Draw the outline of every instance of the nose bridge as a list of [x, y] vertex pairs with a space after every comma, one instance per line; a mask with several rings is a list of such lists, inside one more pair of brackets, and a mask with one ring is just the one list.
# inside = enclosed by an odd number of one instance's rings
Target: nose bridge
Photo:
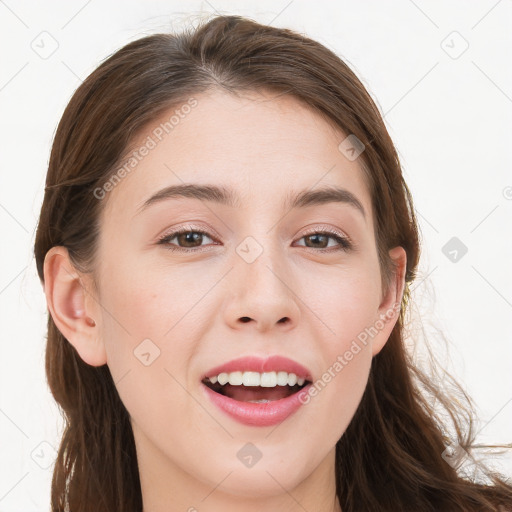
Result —
[[[285, 291], [281, 289], [283, 284], [277, 277], [284, 266], [281, 262], [283, 256], [275, 246], [271, 244], [269, 236], [266, 241], [260, 243], [253, 240], [248, 240], [242, 243], [237, 249], [238, 261], [235, 263], [239, 270], [239, 276], [245, 283], [247, 291], [252, 290], [256, 295], [266, 291], [267, 296], [274, 292], [281, 294]], [[249, 247], [249, 253], [242, 252]], [[250, 254], [249, 258], [244, 257]]]
[[228, 321], [233, 327], [252, 321], [256, 324], [259, 330], [267, 330], [278, 324], [290, 326], [297, 322], [299, 309], [289, 280], [283, 248], [273, 239], [272, 234], [265, 236], [260, 236], [258, 241], [255, 237], [247, 237], [236, 247], [233, 261], [234, 269], [230, 285], [232, 301], [227, 310]]

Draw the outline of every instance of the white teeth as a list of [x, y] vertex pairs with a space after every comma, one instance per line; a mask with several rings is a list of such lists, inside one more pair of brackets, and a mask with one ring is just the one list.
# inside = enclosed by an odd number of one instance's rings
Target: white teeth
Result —
[[228, 383], [231, 385], [236, 385], [268, 387], [284, 386], [288, 385], [293, 386], [297, 384], [301, 387], [305, 382], [305, 378], [299, 377], [293, 373], [288, 373], [284, 371], [274, 372], [264, 372], [262, 373], [249, 371], [245, 372], [237, 371], [229, 373], [223, 372], [216, 376], [209, 377], [210, 383], [214, 384], [218, 382], [220, 385], [224, 385]]
[[244, 372], [243, 375], [242, 379], [242, 384], [245, 386], [260, 386], [260, 374], [257, 372]]
[[229, 375], [229, 384], [234, 385], [242, 385], [243, 381], [243, 376], [242, 372], [238, 371], [236, 372], [231, 372]]
[[218, 376], [218, 380], [219, 384], [224, 385], [229, 381], [229, 375], [226, 373], [220, 373]]
[[277, 373], [277, 385], [281, 386], [285, 386], [288, 385], [288, 373], [283, 371], [281, 371]]
[[261, 381], [260, 386], [263, 387], [275, 387], [277, 384], [277, 379], [276, 372], [266, 372], [261, 374]]

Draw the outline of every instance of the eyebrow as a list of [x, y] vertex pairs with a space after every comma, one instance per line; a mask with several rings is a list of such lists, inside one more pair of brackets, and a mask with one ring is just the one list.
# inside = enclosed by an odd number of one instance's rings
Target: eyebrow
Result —
[[[235, 208], [239, 208], [241, 204], [240, 200], [234, 191], [223, 186], [204, 184], [181, 184], [166, 187], [157, 192], [147, 199], [137, 211], [137, 215], [152, 205], [166, 200], [178, 198], [191, 198], [200, 200], [213, 202]], [[362, 204], [353, 193], [345, 189], [332, 186], [311, 190], [304, 190], [294, 194], [289, 193], [286, 198], [283, 206], [285, 210], [290, 210], [296, 208], [302, 208], [330, 203], [334, 202], [348, 204], [358, 210], [366, 220], [366, 213]]]

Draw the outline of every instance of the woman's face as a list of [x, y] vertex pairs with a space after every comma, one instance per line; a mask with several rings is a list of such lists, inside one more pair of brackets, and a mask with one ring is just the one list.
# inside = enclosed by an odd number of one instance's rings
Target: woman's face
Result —
[[[131, 416], [143, 486], [158, 486], [161, 492], [199, 480], [205, 496], [213, 490], [248, 496], [278, 495], [285, 489], [300, 489], [305, 481], [333, 479], [334, 448], [356, 411], [367, 382], [372, 356], [382, 348], [397, 317], [392, 307], [401, 296], [399, 284], [384, 295], [375, 242], [372, 206], [359, 159], [338, 148], [346, 136], [294, 99], [253, 93], [242, 97], [216, 92], [200, 95], [174, 108], [149, 127], [134, 144], [137, 162], [101, 200], [106, 201], [97, 261], [98, 303], [90, 301], [98, 335], [104, 344], [107, 362], [121, 398]], [[304, 368], [311, 384], [298, 395], [282, 398], [298, 388], [273, 383], [272, 371], [293, 373], [293, 361]], [[241, 357], [256, 357], [262, 364], [237, 363], [225, 370], [235, 383], [223, 386], [225, 396], [207, 388], [202, 378], [223, 373], [214, 369]], [[219, 187], [230, 200], [205, 194], [157, 194], [168, 187], [186, 185]], [[268, 386], [250, 387], [236, 384], [237, 371], [259, 370]], [[273, 365], [265, 366], [265, 360], [274, 356], [290, 359]], [[318, 193], [325, 189], [344, 189], [338, 196]], [[238, 412], [228, 413], [224, 408], [245, 402]], [[280, 407], [266, 401], [281, 398], [287, 404]], [[296, 197], [303, 194], [310, 198], [291, 206]], [[293, 376], [275, 374], [293, 383]], [[191, 233], [173, 236], [180, 228]]]

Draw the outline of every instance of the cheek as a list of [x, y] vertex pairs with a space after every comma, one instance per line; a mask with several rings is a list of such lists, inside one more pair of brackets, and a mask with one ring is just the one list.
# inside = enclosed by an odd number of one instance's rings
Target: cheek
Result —
[[[195, 336], [190, 328], [192, 315], [191, 308], [200, 297], [201, 290], [191, 290], [176, 281], [176, 273], [149, 273], [142, 264], [138, 269], [133, 264], [125, 265], [119, 264], [110, 274], [107, 281], [109, 290], [103, 294], [102, 303], [108, 312], [104, 316], [104, 329], [102, 333], [106, 346], [108, 366], [120, 397], [131, 418], [145, 433], [149, 433], [155, 442], [174, 436], [170, 432], [179, 431], [189, 434], [197, 430], [198, 423], [194, 410], [195, 403], [184, 389], [187, 385], [187, 371], [190, 359], [195, 349], [194, 343], [187, 342], [187, 338]], [[176, 411], [180, 411], [180, 423], [176, 424]]]
[[[324, 340], [322, 349], [323, 357], [323, 366], [320, 374], [313, 383], [303, 402], [312, 409], [311, 417], [323, 419], [319, 422], [328, 421], [323, 430], [324, 442], [328, 437], [331, 445], [335, 444], [342, 436], [352, 419], [358, 407], [367, 384], [372, 358], [371, 346], [365, 334], [366, 317], [357, 311], [358, 315], [340, 316], [335, 325], [336, 335]], [[309, 435], [318, 437], [318, 422], [309, 424]], [[322, 442], [321, 436], [317, 442]]]
[[[317, 281], [314, 294], [309, 295], [308, 304], [318, 315], [320, 322], [318, 332], [324, 333], [318, 340], [317, 348], [322, 360], [321, 374], [312, 387], [306, 399], [315, 412], [314, 417], [332, 418], [331, 433], [333, 442], [340, 438], [350, 422], [359, 404], [368, 380], [372, 357], [370, 330], [375, 323], [378, 311], [380, 287], [378, 274], [373, 266], [369, 265], [358, 270], [353, 269], [336, 273], [336, 279], [323, 280]], [[315, 425], [311, 425], [311, 435], [315, 430]]]
[[[194, 307], [207, 292], [211, 285], [208, 279], [198, 279], [197, 272], [193, 273], [169, 268], [154, 268], [142, 259], [121, 261], [107, 273], [108, 277], [103, 279], [104, 285], [101, 296], [101, 302], [106, 311], [105, 326], [114, 332], [107, 332], [106, 341], [118, 345], [120, 340], [125, 340], [132, 348], [146, 338], [151, 339], [158, 345], [171, 338], [174, 332], [179, 331], [182, 319], [187, 320], [192, 315]], [[118, 332], [118, 336], [108, 336]]]
[[[105, 343], [108, 365], [115, 383], [121, 380], [135, 382], [143, 389], [162, 385], [160, 381], [165, 374], [165, 368], [174, 373], [170, 360], [174, 366], [185, 363], [187, 359], [186, 344], [175, 343], [172, 349], [173, 358], [168, 358], [174, 333], [180, 329], [179, 321], [186, 313], [187, 307], [190, 309], [186, 288], [175, 281], [171, 283], [169, 278], [163, 280], [163, 274], [150, 273], [145, 265], [132, 261], [120, 261], [115, 267], [111, 266], [108, 275], [105, 270], [100, 301], [103, 307], [102, 337]], [[138, 396], [135, 388], [133, 396]]]
[[305, 303], [317, 316], [321, 326], [325, 327], [325, 331], [330, 339], [327, 346], [333, 350], [345, 350], [345, 344], [374, 323], [377, 317], [380, 300], [380, 275], [372, 261], [363, 264], [339, 269], [334, 268], [322, 273], [311, 276], [302, 281], [301, 296], [305, 298]]
[[119, 391], [121, 396], [125, 393], [128, 406], [131, 402], [135, 408], [141, 405], [135, 401], [145, 394], [139, 391], [147, 390], [165, 395], [170, 402], [187, 398], [175, 391], [188, 383], [188, 371], [191, 359], [197, 349], [196, 340], [200, 340], [204, 329], [204, 306], [215, 309], [208, 301], [208, 292], [218, 277], [199, 279], [197, 272], [149, 265], [147, 261], [125, 258], [104, 272], [101, 302], [104, 311], [102, 336], [105, 342], [108, 365], [115, 382], [122, 381]]

